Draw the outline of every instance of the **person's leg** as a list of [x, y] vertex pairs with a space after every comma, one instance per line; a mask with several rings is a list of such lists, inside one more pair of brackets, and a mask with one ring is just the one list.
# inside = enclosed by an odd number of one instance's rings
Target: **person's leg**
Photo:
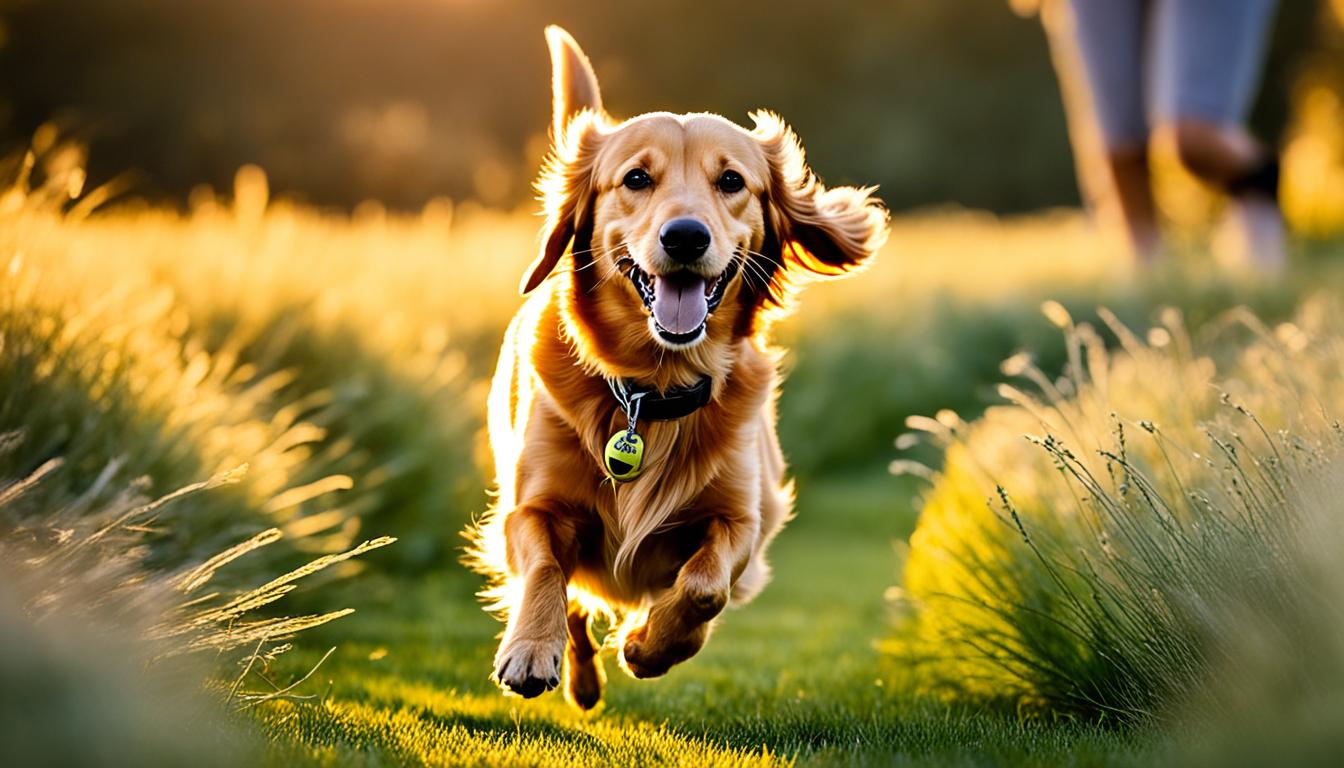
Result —
[[[1139, 261], [1149, 261], [1159, 252], [1160, 242], [1147, 159], [1148, 129], [1144, 110], [1143, 57], [1146, 3], [1142, 0], [1071, 0], [1046, 5], [1044, 22], [1051, 38], [1052, 52], [1059, 74], [1084, 195], [1089, 192], [1089, 162], [1100, 166], [1110, 188], [1097, 195], [1100, 185], [1090, 184], [1099, 215], [1121, 220], [1129, 248]], [[1081, 154], [1090, 151], [1101, 152], [1101, 162]]]
[[1185, 168], [1207, 183], [1226, 188], [1264, 160], [1269, 154], [1265, 147], [1253, 137], [1240, 124], [1220, 124], [1198, 116], [1175, 117], [1162, 128], [1171, 131], [1178, 157]]
[[1161, 241], [1152, 189], [1152, 183], [1146, 146], [1124, 146], [1107, 150], [1107, 164], [1115, 186], [1118, 201], [1134, 258], [1140, 263], [1153, 263], [1161, 254]]
[[1283, 223], [1277, 207], [1277, 158], [1245, 129], [1244, 121], [1257, 89], [1276, 0], [1157, 0], [1155, 11], [1154, 113], [1161, 130], [1170, 132], [1181, 163], [1197, 177], [1228, 192], [1233, 201], [1228, 238], [1223, 239], [1234, 259], [1276, 269], [1284, 261]]
[[1123, 221], [1111, 175], [1106, 163], [1106, 152], [1097, 117], [1093, 109], [1074, 28], [1073, 13], [1068, 0], [1046, 0], [1039, 5], [1040, 19], [1045, 32], [1064, 110], [1079, 192], [1086, 210], [1105, 228], [1119, 227]]

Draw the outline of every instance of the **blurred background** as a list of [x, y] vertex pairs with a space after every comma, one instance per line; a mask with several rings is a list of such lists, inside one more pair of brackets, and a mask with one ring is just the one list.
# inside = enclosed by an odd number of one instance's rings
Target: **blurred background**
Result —
[[[195, 185], [229, 186], [236, 168], [249, 162], [267, 169], [273, 190], [318, 204], [348, 208], [369, 198], [397, 208], [418, 208], [437, 195], [509, 207], [525, 201], [545, 146], [549, 104], [547, 61], [539, 30], [557, 22], [575, 34], [595, 62], [610, 108], [626, 116], [654, 110], [713, 111], [743, 122], [747, 111], [765, 107], [785, 115], [804, 139], [813, 162], [833, 183], [878, 183], [893, 210], [951, 203], [1003, 213], [1078, 203], [1060, 99], [1041, 25], [1018, 15], [1005, 0], [946, 0], [935, 3], [860, 2], [829, 6], [795, 0], [769, 4], [692, 1], [653, 8], [633, 3], [446, 0], [5, 0], [0, 38], [0, 134], [10, 150], [25, 146], [35, 129], [50, 120], [90, 146], [89, 177], [96, 183], [131, 171], [133, 190], [151, 198], [185, 201]], [[1340, 44], [1321, 3], [1283, 2], [1253, 126], [1271, 143], [1312, 128], [1308, 102], [1322, 86], [1339, 100]]]

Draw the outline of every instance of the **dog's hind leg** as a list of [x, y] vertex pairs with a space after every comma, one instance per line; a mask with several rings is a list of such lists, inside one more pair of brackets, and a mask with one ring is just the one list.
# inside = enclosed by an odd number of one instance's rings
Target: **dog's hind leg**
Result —
[[567, 617], [569, 637], [564, 672], [565, 692], [566, 700], [581, 710], [590, 710], [600, 702], [605, 681], [605, 676], [598, 650], [589, 628], [589, 614], [575, 601], [571, 601]]
[[560, 505], [544, 501], [530, 501], [510, 512], [504, 524], [510, 571], [523, 585], [521, 600], [510, 608], [509, 622], [496, 656], [493, 678], [504, 688], [529, 699], [557, 686], [560, 681], [562, 658], [568, 641], [567, 604], [567, 584], [577, 552], [572, 526], [566, 522], [566, 510]]

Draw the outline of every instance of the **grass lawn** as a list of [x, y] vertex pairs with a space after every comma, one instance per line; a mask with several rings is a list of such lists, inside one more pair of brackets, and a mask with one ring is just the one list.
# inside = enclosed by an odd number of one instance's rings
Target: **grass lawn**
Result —
[[1024, 724], [1000, 715], [912, 704], [899, 686], [900, 672], [880, 657], [873, 644], [888, 628], [882, 585], [893, 582], [898, 566], [893, 544], [908, 535], [915, 518], [907, 499], [912, 489], [901, 480], [878, 476], [852, 480], [834, 479], [800, 488], [798, 516], [774, 545], [775, 582], [752, 604], [729, 612], [702, 654], [653, 683], [628, 679], [607, 655], [610, 685], [603, 709], [587, 717], [570, 710], [557, 691], [532, 701], [504, 697], [487, 679], [499, 624], [480, 611], [472, 595], [479, 582], [459, 567], [410, 581], [371, 577], [357, 579], [351, 599], [362, 607], [356, 615], [306, 638], [285, 669], [297, 674], [331, 644], [340, 647], [306, 686], [309, 693], [325, 693], [320, 702], [270, 704], [261, 716], [277, 740], [276, 755], [282, 762], [303, 754], [333, 765], [368, 763], [579, 765], [603, 764], [748, 765], [796, 762], [803, 765], [891, 764], [1130, 764], [1142, 761], [1146, 748], [1133, 737], [1073, 724]]

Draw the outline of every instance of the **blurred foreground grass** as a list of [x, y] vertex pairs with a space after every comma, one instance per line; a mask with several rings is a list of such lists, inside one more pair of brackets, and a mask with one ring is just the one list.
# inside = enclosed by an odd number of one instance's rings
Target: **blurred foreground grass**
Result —
[[361, 561], [339, 562], [289, 599], [314, 612], [354, 605], [361, 613], [314, 631], [264, 679], [280, 688], [317, 665], [329, 643], [341, 647], [292, 701], [289, 690], [258, 707], [277, 764], [311, 758], [331, 764], [416, 762], [745, 764], [782, 762], [1143, 763], [1171, 737], [1070, 722], [1020, 722], [1014, 714], [918, 700], [909, 671], [881, 658], [873, 645], [890, 631], [883, 593], [896, 567], [892, 546], [912, 528], [911, 487], [885, 474], [907, 417], [950, 408], [970, 418], [995, 401], [1000, 362], [1022, 348], [1037, 350], [1039, 367], [1053, 376], [1068, 357], [1037, 307], [1056, 297], [1081, 320], [1103, 303], [1132, 325], [1145, 325], [1159, 304], [1179, 305], [1195, 334], [1230, 307], [1245, 303], [1270, 322], [1294, 313], [1302, 287], [1339, 285], [1338, 244], [1318, 245], [1283, 282], [1212, 277], [1198, 259], [1136, 279], [1097, 251], [1080, 216], [1063, 212], [1010, 220], [953, 210], [899, 219], [877, 266], [852, 281], [810, 288], [798, 315], [780, 328], [791, 374], [781, 400], [781, 436], [799, 477], [799, 515], [775, 549], [776, 581], [756, 603], [730, 614], [704, 653], [657, 684], [636, 684], [615, 672], [606, 711], [594, 720], [573, 715], [555, 697], [527, 703], [501, 697], [486, 680], [497, 627], [472, 597], [479, 584], [457, 566], [458, 530], [486, 504], [482, 425], [485, 388], [503, 326], [517, 305], [516, 274], [533, 254], [535, 218], [436, 203], [417, 215], [390, 215], [371, 203], [349, 218], [269, 199], [263, 174], [244, 168], [230, 200], [197, 194], [190, 215], [127, 205], [91, 215], [101, 193], [83, 193], [77, 163], [56, 151], [0, 199], [0, 334], [0, 433], [26, 436], [0, 455], [0, 477], [18, 481], [55, 458], [64, 463], [32, 489], [3, 536], [116, 499], [127, 488], [158, 495], [247, 463], [246, 476], [143, 526], [144, 566], [152, 573], [178, 573], [257, 531], [276, 528], [284, 541], [230, 568], [240, 584], [380, 535], [401, 539], [362, 560], [378, 568], [358, 575]]

